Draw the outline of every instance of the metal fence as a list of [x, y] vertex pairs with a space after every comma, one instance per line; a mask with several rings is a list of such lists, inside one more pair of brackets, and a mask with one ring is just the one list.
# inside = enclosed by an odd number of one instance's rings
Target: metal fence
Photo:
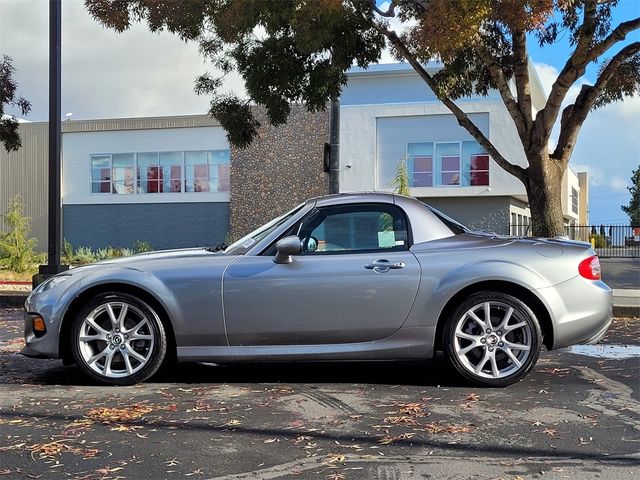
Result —
[[[626, 225], [570, 225], [565, 227], [565, 235], [572, 240], [578, 240], [592, 243], [594, 246], [598, 255], [604, 258], [640, 258], [640, 227], [634, 227]], [[524, 236], [532, 236], [531, 231], [531, 225], [527, 224], [509, 224], [509, 231], [511, 235]]]

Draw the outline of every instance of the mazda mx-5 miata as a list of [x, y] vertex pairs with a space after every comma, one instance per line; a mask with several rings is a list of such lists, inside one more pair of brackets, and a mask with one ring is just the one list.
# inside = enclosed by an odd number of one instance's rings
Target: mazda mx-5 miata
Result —
[[68, 364], [75, 362], [83, 372], [104, 383], [123, 385], [144, 381], [171, 359], [220, 363], [259, 361], [425, 360], [442, 351], [461, 376], [483, 386], [506, 386], [523, 378], [535, 365], [542, 347], [553, 349], [577, 343], [595, 343], [603, 337], [612, 319], [612, 291], [601, 280], [599, 260], [590, 244], [559, 239], [518, 238], [471, 231], [436, 210], [415, 199], [395, 194], [341, 194], [311, 199], [225, 248], [196, 248], [148, 253], [77, 268], [50, 278], [35, 289], [25, 302], [25, 356], [63, 359]]

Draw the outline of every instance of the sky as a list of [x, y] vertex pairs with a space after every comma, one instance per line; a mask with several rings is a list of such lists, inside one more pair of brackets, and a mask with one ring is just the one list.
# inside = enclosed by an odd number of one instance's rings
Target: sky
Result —
[[[194, 81], [197, 76], [212, 69], [198, 53], [196, 44], [183, 42], [169, 33], [152, 34], [144, 25], [134, 25], [129, 31], [119, 34], [103, 28], [87, 14], [81, 0], [63, 0], [62, 103], [63, 114], [72, 112], [72, 119], [82, 119], [192, 114], [203, 114], [208, 110], [208, 99], [193, 94]], [[627, 217], [619, 207], [629, 201], [628, 187], [632, 170], [640, 165], [640, 97], [633, 97], [591, 113], [585, 122], [570, 164], [575, 171], [589, 171], [591, 184], [590, 205], [591, 222], [627, 222]], [[0, 0], [0, 52], [13, 58], [20, 94], [32, 102], [32, 110], [26, 118], [32, 121], [46, 121], [48, 117], [48, 0]], [[529, 42], [530, 56], [538, 71], [540, 79], [548, 91], [570, 52], [570, 47], [565, 39], [552, 47], [539, 48], [535, 42]], [[613, 23], [640, 16], [640, 0], [622, 0], [615, 12]], [[243, 84], [239, 75], [229, 75], [223, 88], [243, 94]], [[581, 82], [594, 83], [598, 66], [591, 66], [568, 97], [575, 98]], [[640, 40], [640, 34], [635, 32], [628, 41]], [[382, 61], [390, 61], [390, 55], [384, 54]]]

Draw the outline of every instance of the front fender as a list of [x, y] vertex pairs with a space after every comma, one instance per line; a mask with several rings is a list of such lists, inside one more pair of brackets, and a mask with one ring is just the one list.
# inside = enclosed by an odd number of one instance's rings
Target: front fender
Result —
[[93, 269], [89, 266], [72, 273], [67, 281], [45, 292], [29, 295], [24, 306], [27, 312], [39, 314], [44, 320], [47, 326], [47, 334], [37, 339], [32, 333], [29, 324], [30, 318], [25, 319], [25, 325], [26, 339], [32, 350], [43, 356], [59, 359], [62, 330], [65, 316], [74, 302], [82, 295], [93, 288], [113, 284], [125, 285], [143, 290], [153, 297], [162, 307], [172, 319], [183, 319], [183, 314], [175, 297], [162, 281], [149, 273], [136, 268], [123, 266], [115, 266], [108, 268]]
[[[184, 316], [179, 303], [172, 292], [163, 281], [154, 275], [148, 272], [135, 267], [119, 266], [115, 266], [110, 268], [103, 268], [88, 272], [80, 281], [79, 290], [75, 296], [74, 299], [91, 289], [112, 284], [127, 285], [144, 291], [158, 302], [169, 316], [172, 322], [178, 321], [182, 321]], [[65, 308], [65, 314], [70, 305], [71, 301]]]

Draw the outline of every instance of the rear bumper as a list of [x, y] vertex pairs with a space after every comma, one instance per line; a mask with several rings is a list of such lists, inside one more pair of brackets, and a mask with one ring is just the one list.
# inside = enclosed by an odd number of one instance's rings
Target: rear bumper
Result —
[[554, 334], [553, 349], [581, 343], [596, 343], [604, 337], [611, 323], [613, 315], [613, 304], [612, 291], [604, 282], [587, 280], [579, 276], [555, 286], [541, 289], [537, 291], [543, 298], [547, 306], [552, 319]]

